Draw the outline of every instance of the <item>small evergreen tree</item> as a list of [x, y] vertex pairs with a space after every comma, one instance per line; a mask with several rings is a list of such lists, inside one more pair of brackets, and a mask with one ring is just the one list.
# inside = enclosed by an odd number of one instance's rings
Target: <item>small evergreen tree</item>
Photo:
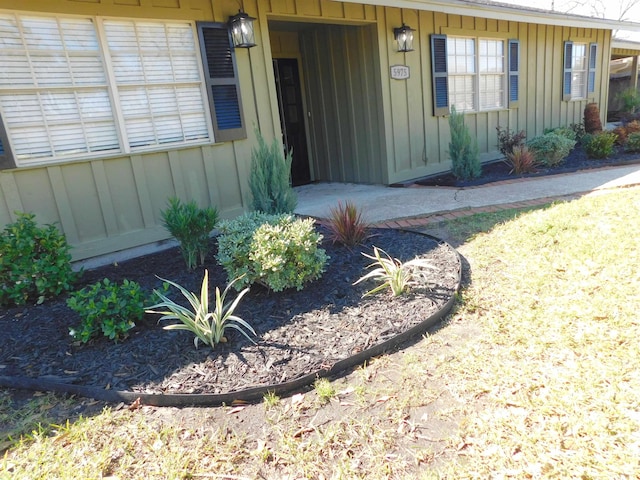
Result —
[[449, 121], [451, 136], [451, 140], [449, 144], [449, 153], [452, 164], [451, 171], [456, 178], [463, 180], [469, 180], [481, 176], [481, 167], [477, 142], [472, 140], [471, 136], [468, 129], [464, 123], [464, 115], [456, 112], [455, 107], [452, 107]]
[[252, 206], [253, 210], [270, 214], [293, 213], [297, 203], [297, 196], [291, 185], [291, 173], [292, 153], [291, 149], [284, 156], [282, 146], [275, 138], [269, 147], [260, 132], [256, 128], [256, 134], [258, 142], [258, 148], [252, 150], [252, 159], [249, 183], [253, 198]]

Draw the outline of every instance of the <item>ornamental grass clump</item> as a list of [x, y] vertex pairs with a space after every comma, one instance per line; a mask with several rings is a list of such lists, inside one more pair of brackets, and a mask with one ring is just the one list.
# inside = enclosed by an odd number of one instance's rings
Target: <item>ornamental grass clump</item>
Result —
[[271, 214], [293, 213], [297, 203], [297, 196], [291, 185], [291, 179], [292, 149], [283, 156], [283, 145], [275, 139], [269, 147], [260, 132], [256, 129], [256, 134], [258, 142], [258, 148], [252, 149], [252, 158], [249, 184], [253, 197], [252, 208], [256, 211]]
[[145, 311], [148, 313], [164, 315], [159, 320], [174, 319], [178, 320], [182, 323], [168, 325], [162, 328], [166, 330], [187, 330], [194, 334], [194, 344], [197, 349], [199, 341], [213, 348], [219, 343], [228, 341], [225, 332], [228, 328], [237, 330], [250, 341], [255, 344], [247, 332], [256, 335], [254, 330], [245, 320], [233, 314], [243, 296], [248, 292], [248, 288], [243, 289], [231, 303], [225, 303], [226, 297], [231, 287], [238, 279], [229, 283], [221, 294], [219, 287], [215, 287], [215, 305], [214, 310], [210, 312], [209, 303], [208, 280], [208, 270], [205, 271], [199, 298], [195, 293], [190, 292], [175, 282], [159, 278], [170, 285], [176, 287], [188, 301], [191, 306], [191, 310], [175, 302], [158, 290], [154, 290], [155, 295], [162, 300]]
[[65, 236], [53, 225], [38, 226], [33, 214], [17, 213], [17, 220], [7, 225], [0, 234], [0, 305], [22, 305], [33, 301], [39, 304], [45, 300], [71, 290], [81, 273], [72, 271], [70, 249]]
[[505, 161], [511, 168], [509, 173], [518, 175], [528, 173], [532, 173], [536, 171], [538, 166], [538, 162], [534, 154], [530, 151], [526, 145], [519, 145], [506, 155]]
[[464, 115], [461, 113], [457, 113], [455, 107], [452, 107], [449, 119], [449, 123], [451, 135], [451, 140], [449, 144], [449, 153], [452, 163], [451, 172], [457, 178], [463, 180], [468, 180], [476, 178], [481, 175], [481, 167], [477, 142], [473, 141], [468, 128], [464, 123]]
[[221, 233], [218, 238], [218, 249], [217, 260], [225, 270], [229, 278], [242, 277], [237, 281], [236, 289], [256, 283], [260, 284], [276, 292], [291, 288], [302, 289], [305, 284], [320, 277], [324, 271], [328, 257], [324, 249], [319, 248], [323, 236], [314, 230], [314, 219], [297, 219], [290, 215], [270, 215], [259, 212], [251, 212], [233, 220], [222, 222], [219, 227]]
[[210, 247], [210, 234], [218, 222], [218, 212], [215, 207], [199, 208], [194, 200], [183, 204], [176, 196], [168, 199], [168, 208], [160, 213], [165, 227], [179, 242], [182, 255], [189, 270], [203, 264]]
[[356, 281], [354, 285], [359, 283], [368, 279], [376, 279], [382, 282], [381, 284], [371, 290], [367, 291], [363, 296], [367, 296], [372, 295], [387, 288], [391, 289], [394, 296], [398, 296], [406, 292], [410, 287], [419, 285], [429, 283], [426, 277], [426, 270], [433, 270], [437, 269], [427, 260], [418, 258], [405, 262], [399, 260], [388, 255], [385, 251], [374, 246], [373, 249], [374, 253], [373, 257], [363, 252], [362, 255], [375, 261], [366, 268], [378, 267]]
[[79, 291], [72, 293], [67, 300], [67, 306], [81, 317], [80, 325], [69, 330], [70, 335], [84, 343], [101, 334], [116, 342], [127, 337], [130, 330], [135, 327], [136, 322], [142, 320], [144, 315], [144, 306], [149, 299], [138, 283], [126, 279], [120, 284], [111, 282], [107, 277], [101, 281], [86, 287]]
[[348, 246], [354, 246], [362, 243], [368, 236], [368, 226], [362, 217], [362, 212], [358, 209], [356, 205], [349, 201], [344, 202], [346, 203], [339, 202], [336, 208], [331, 208], [329, 218], [326, 226], [329, 231], [329, 239], [334, 243], [339, 243]]

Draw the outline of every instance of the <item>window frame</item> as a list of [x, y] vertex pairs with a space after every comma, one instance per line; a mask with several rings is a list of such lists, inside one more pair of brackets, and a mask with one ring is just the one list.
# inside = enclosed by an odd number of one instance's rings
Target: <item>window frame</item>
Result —
[[[475, 92], [475, 101], [474, 110], [465, 110], [464, 113], [479, 113], [505, 110], [518, 107], [520, 68], [520, 41], [516, 39], [508, 39], [500, 37], [472, 36], [461, 34], [456, 34], [451, 37], [473, 39], [476, 51], [475, 56], [477, 66], [479, 57], [479, 50], [478, 46], [480, 40], [499, 41], [503, 43], [502, 60], [504, 89], [503, 94], [503, 106], [489, 109], [479, 109], [480, 102], [479, 98], [480, 92], [480, 73], [476, 67]], [[449, 60], [447, 40], [448, 36], [444, 34], [430, 34], [431, 46], [432, 86], [433, 116], [445, 116], [450, 114], [452, 93], [449, 88], [449, 78], [450, 74], [448, 66]]]
[[[586, 101], [595, 96], [595, 88], [597, 73], [597, 67], [598, 43], [585, 40], [578, 41], [566, 40], [563, 46], [563, 66], [562, 101]], [[580, 71], [584, 71], [584, 94], [580, 96], [573, 95], [573, 77], [575, 69], [573, 64], [574, 58], [574, 49], [576, 45], [585, 46], [585, 68]]]
[[[235, 86], [237, 94], [235, 108], [239, 111], [241, 127], [225, 131], [217, 128], [217, 119], [211, 92], [208, 87], [207, 76], [209, 66], [202, 61], [206, 54], [200, 39], [200, 22], [194, 20], [166, 19], [147, 19], [93, 15], [54, 14], [21, 11], [4, 13], [13, 16], [21, 24], [24, 17], [29, 17], [58, 20], [58, 33], [61, 29], [59, 22], [68, 19], [85, 19], [92, 23], [92, 33], [96, 36], [99, 55], [102, 64], [89, 74], [105, 75], [106, 89], [109, 102], [107, 116], [109, 125], [113, 124], [116, 140], [114, 147], [104, 151], [91, 151], [90, 137], [86, 135], [82, 138], [83, 151], [54, 156], [55, 150], [51, 146], [51, 154], [41, 157], [17, 158], [12, 140], [12, 132], [2, 115], [3, 109], [0, 109], [0, 170], [7, 169], [56, 165], [105, 158], [207, 145], [247, 138], [235, 55], [226, 23], [203, 22], [209, 27], [223, 29], [225, 33], [224, 39], [226, 43], [220, 47], [229, 50], [233, 67], [233, 77], [226, 82]], [[194, 114], [190, 109], [187, 117], [195, 119], [200, 126], [193, 131], [202, 130], [204, 137], [191, 140], [183, 136], [181, 141], [170, 141], [163, 143], [156, 135], [152, 144], [140, 146], [131, 145], [118, 89], [121, 85], [117, 82], [104, 23], [111, 21], [117, 22], [150, 23], [157, 23], [167, 28], [171, 25], [189, 26], [193, 48], [193, 60], [187, 59], [197, 70], [198, 80], [188, 81], [193, 95], [196, 87], [200, 90], [199, 100], [202, 104], [202, 124], [199, 118], [200, 106], [195, 107]], [[150, 113], [149, 118], [154, 131], [156, 126], [151, 108], [152, 103], [145, 102]], [[76, 123], [69, 123], [69, 129], [82, 127], [83, 118], [78, 116]], [[72, 81], [65, 85], [71, 92], [78, 92], [78, 87]], [[147, 96], [154, 85], [145, 80], [145, 91]], [[3, 88], [3, 95], [10, 95], [13, 90], [13, 86]], [[69, 51], [69, 45], [63, 44], [62, 52], [66, 55]], [[47, 142], [52, 146], [54, 140], [47, 131]], [[39, 77], [32, 69], [31, 77], [36, 83]], [[177, 114], [181, 125], [184, 118], [184, 111]], [[173, 61], [170, 68], [172, 72], [178, 71]], [[22, 49], [26, 46], [23, 40], [17, 48]], [[38, 108], [44, 108], [42, 101], [37, 101]], [[180, 134], [186, 135], [187, 131], [183, 129]], [[183, 105], [179, 100], [177, 106]]]

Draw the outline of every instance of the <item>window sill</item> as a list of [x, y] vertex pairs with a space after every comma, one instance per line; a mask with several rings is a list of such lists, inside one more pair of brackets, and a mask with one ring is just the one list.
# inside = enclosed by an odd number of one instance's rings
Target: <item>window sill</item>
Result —
[[222, 145], [229, 142], [208, 142], [188, 143], [177, 145], [141, 149], [127, 153], [123, 152], [110, 152], [98, 155], [93, 155], [79, 154], [69, 158], [50, 160], [52, 159], [35, 160], [23, 162], [18, 161], [16, 166], [8, 169], [0, 170], [0, 172], [5, 171], [22, 171], [32, 169], [37, 169], [49, 167], [92, 162], [114, 159], [129, 158], [136, 156], [141, 156], [158, 153], [184, 150], [209, 146], [214, 147]]

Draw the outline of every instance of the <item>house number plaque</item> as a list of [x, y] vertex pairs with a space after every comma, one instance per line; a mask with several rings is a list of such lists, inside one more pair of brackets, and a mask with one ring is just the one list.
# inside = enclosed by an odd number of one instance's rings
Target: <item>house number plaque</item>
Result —
[[410, 76], [410, 70], [409, 66], [401, 65], [394, 65], [390, 67], [391, 78], [398, 80], [408, 79]]

